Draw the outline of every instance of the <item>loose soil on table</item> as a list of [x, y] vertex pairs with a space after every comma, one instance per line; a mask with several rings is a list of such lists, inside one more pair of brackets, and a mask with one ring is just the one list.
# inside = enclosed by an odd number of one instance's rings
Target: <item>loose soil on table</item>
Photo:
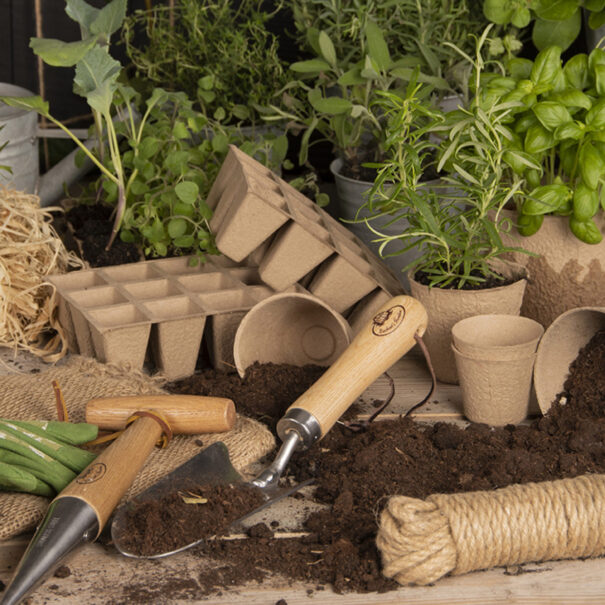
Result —
[[[254, 580], [259, 581], [271, 572], [312, 585], [318, 590], [330, 585], [338, 593], [394, 590], [398, 585], [382, 576], [379, 553], [375, 545], [378, 516], [389, 495], [402, 495], [423, 498], [433, 493], [447, 493], [500, 488], [510, 484], [552, 480], [605, 471], [605, 333], [601, 331], [587, 344], [572, 365], [564, 387], [548, 414], [526, 425], [491, 428], [485, 425], [471, 424], [465, 428], [443, 423], [424, 425], [409, 418], [373, 422], [366, 430], [355, 432], [338, 423], [323, 440], [305, 453], [295, 453], [287, 469], [297, 482], [313, 476], [317, 487], [314, 499], [327, 505], [325, 511], [313, 513], [305, 523], [306, 537], [291, 539], [276, 539], [272, 534], [278, 527], [254, 527], [246, 540], [210, 540], [195, 551], [218, 562], [219, 570], [200, 572], [199, 582], [206, 594]], [[270, 414], [263, 404], [264, 395], [292, 389], [292, 368], [273, 365], [256, 367], [253, 371], [262, 373], [264, 383], [208, 372], [199, 384], [210, 381], [216, 395], [222, 380], [233, 390], [248, 404], [246, 412], [257, 417], [269, 417], [267, 423], [273, 425], [283, 411], [277, 404]], [[175, 391], [195, 392], [195, 377], [170, 386]], [[131, 586], [130, 602], [136, 602], [134, 592]]]

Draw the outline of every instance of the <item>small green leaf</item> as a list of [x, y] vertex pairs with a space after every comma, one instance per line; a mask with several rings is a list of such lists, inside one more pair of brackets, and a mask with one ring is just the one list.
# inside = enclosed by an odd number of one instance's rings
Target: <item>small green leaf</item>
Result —
[[0, 96], [0, 101], [12, 107], [14, 107], [28, 111], [35, 111], [41, 115], [49, 118], [49, 104], [39, 96], [20, 97]]
[[290, 69], [295, 72], [300, 73], [317, 73], [330, 70], [330, 65], [325, 61], [321, 59], [313, 59], [309, 60], [296, 62], [290, 65]]
[[576, 123], [572, 121], [557, 127], [554, 133], [554, 137], [557, 142], [567, 139], [578, 140], [582, 138], [584, 134], [584, 130]]
[[567, 107], [574, 108], [580, 108], [588, 110], [592, 107], [593, 103], [592, 99], [582, 91], [568, 88], [568, 89], [555, 93], [550, 97], [552, 101], [560, 103]]
[[605, 99], [595, 104], [587, 113], [585, 119], [586, 126], [591, 130], [603, 130], [605, 127]]
[[148, 136], [143, 138], [138, 147], [138, 155], [142, 160], [146, 160], [152, 157], [157, 153], [160, 148], [160, 140], [152, 136]]
[[381, 28], [372, 20], [368, 20], [365, 28], [365, 32], [368, 45], [368, 53], [377, 66], [380, 71], [387, 71], [392, 63], [391, 57], [389, 51], [388, 46], [383, 35]]
[[99, 9], [96, 17], [90, 25], [90, 31], [94, 34], [103, 34], [108, 38], [120, 28], [126, 16], [127, 0], [113, 0]]
[[173, 127], [172, 132], [173, 136], [177, 139], [188, 139], [190, 135], [188, 130], [185, 124], [180, 121], [176, 121]]
[[349, 112], [352, 108], [353, 104], [347, 99], [340, 97], [332, 96], [334, 97], [318, 98], [310, 99], [311, 105], [316, 111], [330, 115], [337, 115]]
[[552, 84], [558, 71], [562, 69], [561, 64], [561, 48], [557, 46], [551, 46], [539, 52], [536, 58], [531, 73], [530, 78], [534, 85]]
[[484, 0], [483, 9], [484, 14], [487, 19], [492, 22], [501, 25], [509, 24], [514, 12], [514, 7], [512, 2], [506, 2], [502, 0]]
[[554, 21], [563, 21], [572, 17], [578, 8], [578, 0], [550, 0], [547, 2], [539, 2], [535, 8], [536, 15], [542, 19]]
[[97, 43], [97, 35], [86, 39], [73, 42], [64, 42], [60, 40], [48, 38], [34, 38], [30, 39], [30, 46], [36, 55], [42, 58], [43, 61], [49, 65], [61, 67], [70, 67], [76, 65], [88, 52]]
[[584, 53], [577, 53], [567, 61], [563, 67], [565, 77], [571, 88], [580, 91], [584, 90], [588, 85], [589, 78], [588, 61], [588, 56]]
[[520, 29], [524, 28], [528, 26], [531, 20], [531, 13], [529, 9], [525, 7], [518, 7], [513, 13], [511, 20], [511, 24], [515, 27]]
[[548, 48], [549, 46], [558, 45], [562, 50], [566, 50], [578, 36], [580, 32], [582, 23], [581, 11], [578, 7], [576, 11], [569, 19], [561, 21], [549, 21], [538, 18], [535, 20], [532, 32], [532, 39], [536, 47], [540, 50]]
[[194, 204], [199, 196], [199, 189], [196, 183], [188, 181], [182, 181], [175, 186], [175, 192], [178, 198], [183, 202], [187, 204]]
[[195, 243], [195, 239], [193, 235], [184, 235], [177, 237], [173, 238], [173, 243], [175, 247], [188, 249], [192, 247]]
[[583, 181], [590, 189], [596, 190], [599, 184], [599, 181], [605, 171], [605, 165], [599, 152], [595, 149], [591, 143], [586, 142], [580, 150], [579, 160], [580, 164], [580, 169]]
[[531, 127], [528, 130], [525, 137], [524, 144], [525, 151], [531, 154], [538, 154], [551, 148], [554, 143], [554, 135], [551, 133], [542, 126], [538, 124]]
[[551, 184], [537, 187], [531, 191], [523, 202], [522, 207], [522, 211], [524, 215], [532, 216], [556, 212], [559, 208], [566, 203], [571, 196], [571, 191], [566, 185], [560, 184]]
[[324, 31], [320, 31], [318, 38], [318, 43], [321, 55], [329, 65], [334, 66], [336, 65], [337, 61], [336, 53], [334, 45], [327, 33]]
[[102, 114], [109, 115], [113, 96], [117, 86], [117, 82], [121, 69], [120, 63], [111, 57], [106, 50], [99, 47], [93, 47], [77, 65], [74, 78], [74, 91], [87, 99], [88, 104], [94, 109]]
[[517, 228], [519, 232], [522, 236], [530, 236], [535, 234], [540, 228], [543, 222], [544, 218], [544, 214], [538, 215], [530, 215], [520, 214], [517, 219]]
[[215, 152], [220, 153], [225, 153], [228, 151], [229, 141], [228, 136], [221, 133], [216, 133], [213, 138], [211, 142], [212, 148]]
[[170, 238], [174, 239], [179, 237], [185, 234], [187, 229], [188, 224], [186, 220], [182, 218], [173, 218], [168, 222], [167, 227], [167, 231]]
[[567, 109], [563, 104], [550, 101], [543, 101], [535, 104], [532, 109], [540, 122], [545, 128], [551, 131], [564, 124], [572, 121], [571, 115]]
[[588, 244], [597, 244], [602, 241], [603, 237], [600, 231], [592, 219], [587, 221], [579, 221], [572, 215], [570, 218], [570, 229], [578, 239]]
[[584, 183], [580, 183], [576, 186], [573, 198], [573, 217], [577, 220], [581, 222], [587, 221], [595, 215], [599, 208], [599, 196], [597, 191], [589, 188]]

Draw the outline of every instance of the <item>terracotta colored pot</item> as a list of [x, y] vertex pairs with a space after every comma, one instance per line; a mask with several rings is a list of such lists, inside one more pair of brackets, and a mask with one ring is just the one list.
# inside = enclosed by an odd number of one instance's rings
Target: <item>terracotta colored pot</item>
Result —
[[[594, 245], [586, 244], [577, 239], [570, 231], [567, 217], [545, 216], [543, 224], [537, 233], [529, 237], [524, 237], [516, 233], [504, 237], [505, 242], [536, 253], [540, 257], [532, 257], [518, 253], [511, 255], [514, 261], [525, 266], [528, 271], [529, 278], [521, 310], [521, 314], [537, 321], [547, 328], [559, 315], [572, 308], [588, 306], [602, 306], [605, 300], [605, 238], [600, 244]], [[605, 233], [605, 217], [599, 216], [596, 221], [601, 231]], [[512, 212], [504, 212], [514, 221], [516, 215]]]
[[490, 314], [519, 315], [527, 280], [522, 277], [509, 285], [479, 290], [466, 290], [430, 288], [414, 280], [412, 275], [408, 274], [412, 296], [418, 299], [426, 308], [429, 320], [428, 326], [423, 339], [429, 351], [438, 381], [457, 384], [458, 378], [454, 354], [451, 347], [452, 343], [451, 330], [457, 322], [470, 316]]

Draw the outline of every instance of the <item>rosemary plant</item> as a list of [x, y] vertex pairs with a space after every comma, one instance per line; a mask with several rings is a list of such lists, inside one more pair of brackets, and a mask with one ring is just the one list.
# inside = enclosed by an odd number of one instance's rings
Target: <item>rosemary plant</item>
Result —
[[[365, 219], [381, 244], [379, 249], [382, 257], [399, 254], [416, 247], [420, 254], [405, 269], [424, 276], [431, 287], [479, 287], [487, 281], [504, 279], [492, 267], [492, 261], [511, 251], [524, 251], [504, 245], [501, 235], [512, 228], [511, 221], [501, 215], [501, 211], [514, 197], [521, 187], [521, 180], [512, 178], [508, 163], [514, 153], [508, 143], [514, 136], [505, 124], [517, 102], [499, 103], [482, 109], [477, 96], [469, 109], [459, 109], [445, 114], [438, 110], [427, 111], [418, 100], [419, 85], [409, 87], [407, 96], [384, 95], [380, 105], [388, 115], [387, 160], [377, 165], [378, 174], [365, 206], [371, 216]], [[401, 231], [396, 235], [386, 235], [372, 226], [372, 220], [384, 216], [392, 217], [388, 225], [401, 224]], [[438, 185], [427, 186], [421, 179], [434, 169], [442, 178]], [[488, 31], [480, 38], [474, 64], [477, 77], [483, 65], [480, 51]]]

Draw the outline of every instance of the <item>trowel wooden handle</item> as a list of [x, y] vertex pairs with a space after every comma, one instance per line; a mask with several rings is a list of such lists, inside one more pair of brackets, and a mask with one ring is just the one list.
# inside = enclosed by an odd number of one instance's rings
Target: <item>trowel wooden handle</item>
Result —
[[416, 342], [414, 336], [423, 334], [427, 325], [427, 313], [420, 302], [410, 296], [399, 296], [392, 299], [379, 310], [368, 324], [364, 326], [344, 352], [318, 380], [290, 406], [289, 410], [294, 408], [303, 409], [314, 416], [321, 428], [321, 438], [327, 433], [338, 419], [363, 391], [405, 354]]
[[138, 474], [162, 433], [162, 429], [155, 419], [148, 417], [141, 417], [135, 421], [77, 477], [55, 498], [74, 497], [84, 501], [94, 510], [98, 520], [100, 532], [115, 508]]
[[86, 410], [86, 422], [96, 425], [105, 430], [118, 430], [124, 428], [127, 420], [138, 410], [157, 410], [163, 414], [174, 433], [191, 434], [214, 432], [224, 432], [232, 428], [236, 418], [236, 414], [233, 401], [227, 398], [185, 395], [146, 395], [142, 396], [109, 397], [92, 399], [88, 402]]

